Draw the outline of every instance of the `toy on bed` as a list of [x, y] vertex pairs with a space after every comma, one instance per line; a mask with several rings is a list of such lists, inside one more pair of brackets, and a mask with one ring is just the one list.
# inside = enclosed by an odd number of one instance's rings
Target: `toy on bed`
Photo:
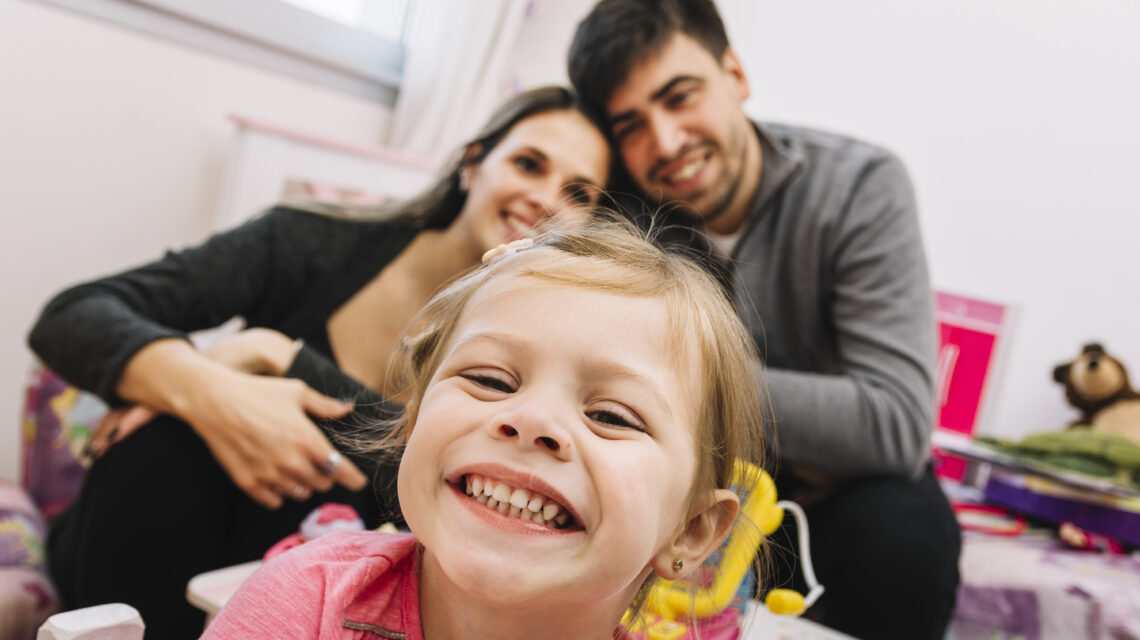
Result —
[[725, 543], [692, 574], [683, 580], [661, 580], [651, 590], [638, 616], [627, 614], [626, 626], [634, 637], [644, 640], [732, 640], [738, 637], [746, 605], [755, 589], [755, 580], [751, 571], [763, 537], [771, 534], [780, 526], [786, 510], [791, 511], [797, 520], [803, 572], [810, 589], [806, 597], [789, 589], [771, 589], [764, 602], [774, 614], [799, 615], [814, 603], [823, 591], [814, 574], [808, 544], [808, 526], [802, 509], [792, 501], [776, 501], [775, 484], [766, 472], [742, 462], [736, 470], [734, 488], [741, 496], [740, 517], [747, 526], [737, 526]]
[[1125, 549], [1120, 541], [1081, 528], [1070, 522], [1064, 522], [1059, 526], [1057, 534], [1059, 539], [1070, 547], [1075, 549], [1108, 553], [1112, 555], [1121, 555], [1125, 553]]
[[1108, 354], [1099, 343], [1089, 343], [1084, 346], [1080, 355], [1073, 361], [1057, 366], [1053, 373], [1054, 380], [1064, 385], [1067, 401], [1082, 412], [1081, 417], [1071, 426], [1089, 428], [1099, 432], [1120, 435], [1140, 445], [1140, 394], [1131, 387], [1126, 369], [1118, 360]]
[[1053, 371], [1054, 380], [1064, 385], [1067, 400], [1083, 414], [1067, 428], [1030, 434], [1017, 442], [990, 437], [979, 437], [976, 441], [1022, 461], [1032, 470], [1042, 466], [1102, 479], [1127, 490], [1140, 492], [1140, 395], [1130, 387], [1126, 370], [1120, 362], [1108, 355], [1099, 343], [1086, 344], [1080, 355], [1073, 361], [1059, 365]]
[[302, 522], [297, 533], [292, 534], [273, 545], [264, 555], [263, 559], [267, 561], [280, 554], [295, 547], [329, 533], [342, 530], [361, 531], [365, 530], [365, 525], [353, 507], [337, 503], [326, 503], [313, 510]]
[[[1119, 554], [1126, 550], [1125, 544], [1140, 544], [1136, 523], [1137, 495], [1140, 491], [1140, 395], [1131, 387], [1125, 367], [1098, 343], [1088, 343], [1074, 360], [1055, 366], [1052, 379], [1064, 386], [1066, 399], [1082, 414], [1066, 428], [1031, 434], [1016, 442], [980, 436], [977, 442], [1012, 457], [1029, 470], [1052, 480], [1036, 480], [1033, 485], [1017, 486], [993, 480], [987, 487], [987, 497], [1058, 524], [1058, 538], [1072, 548]], [[1047, 486], [1053, 479], [1065, 483], [1060, 489]]]

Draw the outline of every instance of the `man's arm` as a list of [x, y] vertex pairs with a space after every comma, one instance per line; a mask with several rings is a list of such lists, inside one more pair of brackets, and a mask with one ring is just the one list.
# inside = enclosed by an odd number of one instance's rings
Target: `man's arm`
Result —
[[912, 189], [904, 167], [895, 157], [887, 155], [868, 165], [852, 190], [827, 251], [830, 278], [825, 304], [833, 321], [839, 374], [820, 374], [771, 368], [766, 373], [774, 403], [781, 458], [813, 469], [827, 476], [838, 477], [883, 473], [917, 476], [927, 458], [934, 417], [935, 328], [931, 290]]

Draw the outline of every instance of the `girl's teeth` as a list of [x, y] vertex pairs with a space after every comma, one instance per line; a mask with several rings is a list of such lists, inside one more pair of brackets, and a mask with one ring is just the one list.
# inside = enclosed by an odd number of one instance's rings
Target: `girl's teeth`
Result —
[[492, 495], [498, 502], [509, 502], [511, 495], [511, 491], [509, 486], [503, 483], [498, 483], [496, 486]]
[[521, 509], [526, 508], [530, 500], [530, 496], [529, 492], [523, 489], [515, 489], [513, 493], [511, 493], [509, 500], [512, 506]]
[[553, 503], [548, 503], [543, 507], [542, 512], [544, 519], [549, 520], [554, 518], [560, 514], [560, 509], [558, 505]]
[[523, 489], [512, 489], [509, 485], [471, 474], [466, 478], [466, 492], [481, 504], [502, 514], [510, 517], [558, 528], [566, 526], [570, 520], [569, 514], [563, 511], [560, 506], [540, 494]]

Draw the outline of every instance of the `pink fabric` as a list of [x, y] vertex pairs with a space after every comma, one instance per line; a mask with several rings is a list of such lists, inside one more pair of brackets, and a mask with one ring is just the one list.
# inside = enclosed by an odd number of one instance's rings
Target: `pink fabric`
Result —
[[347, 531], [333, 533], [295, 548], [269, 561], [245, 583], [207, 628], [203, 639], [244, 640], [251, 638], [318, 638], [322, 640], [375, 640], [385, 634], [404, 634], [405, 640], [422, 640], [419, 610], [418, 543], [413, 535]]

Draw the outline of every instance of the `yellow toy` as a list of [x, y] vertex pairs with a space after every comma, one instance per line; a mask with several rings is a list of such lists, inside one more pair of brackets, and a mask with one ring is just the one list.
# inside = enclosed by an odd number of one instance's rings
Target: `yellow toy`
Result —
[[814, 603], [825, 590], [817, 581], [811, 562], [806, 518], [800, 506], [790, 501], [777, 501], [775, 484], [768, 473], [750, 464], [738, 461], [733, 489], [741, 496], [741, 509], [737, 525], [720, 549], [706, 560], [698, 570], [684, 580], [661, 580], [652, 589], [640, 614], [635, 617], [627, 613], [626, 627], [634, 636], [649, 640], [680, 640], [699, 637], [703, 640], [732, 640], [738, 636], [745, 604], [751, 596], [754, 581], [750, 572], [763, 538], [773, 533], [782, 522], [786, 509], [797, 519], [803, 572], [810, 589], [806, 597], [790, 589], [772, 589], [764, 601], [771, 612], [783, 615], [799, 615]]

